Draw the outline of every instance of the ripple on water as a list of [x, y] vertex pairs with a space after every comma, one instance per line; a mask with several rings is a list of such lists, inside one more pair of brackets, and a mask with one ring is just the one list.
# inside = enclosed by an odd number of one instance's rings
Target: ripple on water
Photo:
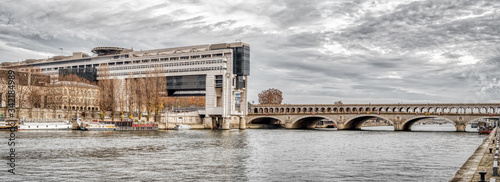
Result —
[[[200, 180], [209, 181], [365, 181], [448, 181], [486, 137], [475, 133], [447, 132], [449, 128], [434, 129], [442, 132], [351, 131], [319, 130], [237, 130], [223, 131], [201, 130], [177, 131], [137, 131], [93, 132], [71, 131], [17, 132], [16, 161], [18, 175], [6, 176], [8, 180], [37, 181], [41, 180], [60, 181], [97, 181], [102, 180], [115, 181], [119, 180], [168, 181]], [[0, 132], [0, 138], [7, 138], [8, 132]], [[372, 130], [388, 130], [388, 128], [368, 128]]]

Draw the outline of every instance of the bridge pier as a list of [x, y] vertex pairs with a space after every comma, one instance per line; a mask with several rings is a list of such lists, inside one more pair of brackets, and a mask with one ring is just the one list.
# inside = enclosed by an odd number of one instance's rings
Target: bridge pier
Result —
[[464, 123], [456, 123], [455, 128], [456, 126], [456, 131], [459, 132], [465, 132], [466, 124]]
[[393, 122], [394, 131], [406, 131], [403, 124], [399, 122]]

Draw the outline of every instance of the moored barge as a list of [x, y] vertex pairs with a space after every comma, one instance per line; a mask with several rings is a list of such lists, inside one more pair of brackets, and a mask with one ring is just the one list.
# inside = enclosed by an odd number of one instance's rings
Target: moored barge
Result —
[[126, 119], [122, 121], [102, 121], [106, 124], [111, 124], [115, 125], [117, 130], [158, 130], [158, 126], [155, 122], [139, 123], [135, 122], [130, 119]]

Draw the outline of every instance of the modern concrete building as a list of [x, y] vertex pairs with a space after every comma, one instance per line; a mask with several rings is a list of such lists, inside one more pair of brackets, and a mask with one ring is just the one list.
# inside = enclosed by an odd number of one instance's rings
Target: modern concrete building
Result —
[[[147, 72], [156, 68], [161, 68], [162, 72], [158, 75], [167, 78], [167, 88], [169, 96], [206, 96], [206, 106], [204, 111], [198, 111], [202, 117], [204, 127], [209, 128], [220, 125], [222, 129], [237, 128], [246, 128], [244, 119], [247, 112], [247, 102], [248, 78], [250, 71], [250, 48], [248, 44], [240, 42], [231, 43], [212, 44], [137, 51], [130, 49], [111, 47], [96, 47], [91, 51], [96, 55], [90, 56], [85, 53], [73, 53], [73, 56], [56, 56], [49, 59], [29, 60], [19, 63], [2, 63], [2, 67], [12, 69], [38, 68], [45, 74], [50, 75], [55, 81], [60, 74], [76, 74], [91, 81], [96, 81], [109, 78], [123, 80], [130, 78], [138, 78], [145, 77]], [[109, 71], [110, 77], [101, 77], [102, 67]]]

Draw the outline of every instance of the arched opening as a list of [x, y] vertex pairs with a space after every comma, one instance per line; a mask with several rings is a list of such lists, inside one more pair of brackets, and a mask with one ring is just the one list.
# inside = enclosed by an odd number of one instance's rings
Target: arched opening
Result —
[[357, 112], [357, 108], [353, 107], [355, 108], [352, 108], [353, 113], [354, 112]]
[[392, 112], [398, 112], [399, 111], [397, 107], [393, 107], [395, 108], [392, 108]]
[[256, 108], [254, 108], [254, 113], [258, 113], [258, 109]]
[[339, 111], [340, 112], [344, 112], [344, 108], [340, 108]]
[[435, 110], [436, 113], [442, 113], [443, 112], [442, 109], [443, 108], [437, 107]]
[[329, 113], [333, 110], [331, 108], [327, 108], [327, 113]]
[[404, 124], [403, 122], [402, 130], [405, 131], [456, 131], [455, 123], [452, 121], [448, 119], [442, 117], [428, 116], [419, 116], [412, 118], [408, 119]]
[[295, 107], [294, 109], [293, 107], [291, 110], [292, 113], [295, 113], [296, 111]]
[[249, 122], [249, 127], [252, 128], [264, 128], [271, 129], [284, 128], [285, 122], [273, 117], [261, 117], [259, 118], [255, 118], [250, 121]]
[[302, 113], [301, 108], [297, 108], [297, 112], [300, 113], [301, 111]]
[[371, 110], [368, 106], [366, 109], [365, 107], [365, 111], [370, 112], [371, 112]]
[[286, 108], [286, 113], [290, 113], [290, 108]]
[[[371, 120], [383, 120], [381, 121], [387, 122], [388, 125], [393, 125], [393, 123], [389, 120], [385, 118], [379, 116], [369, 115], [364, 115], [366, 116], [361, 116], [353, 118], [347, 121], [343, 129], [348, 130], [361, 130], [361, 128], [366, 121]], [[392, 126], [390, 130], [394, 130]]]
[[269, 108], [269, 113], [273, 113], [274, 111], [274, 109], [273, 108]]
[[346, 112], [350, 112], [350, 108], [346, 108]]
[[473, 113], [473, 109], [469, 108], [471, 107], [466, 107], [468, 108], [465, 108], [465, 113], [468, 114], [472, 114]]
[[385, 109], [381, 107], [378, 109], [378, 111], [383, 112], [385, 112]]
[[464, 114], [465, 113], [465, 109], [461, 107], [459, 108], [458, 109], [458, 113], [460, 114]]
[[479, 113], [484, 114], [488, 113], [487, 108], [486, 107], [482, 107], [479, 111]]
[[261, 108], [259, 108], [259, 112], [257, 113], [263, 113], [263, 109]]
[[435, 111], [435, 109], [431, 107], [428, 109], [429, 114], [430, 113], [434, 113]]
[[264, 111], [264, 113], [269, 113], [267, 108], [265, 108]]
[[422, 113], [427, 113], [428, 111], [429, 110], [425, 107], [422, 107], [421, 110]]
[[413, 108], [409, 107], [407, 109], [408, 114], [409, 113], [410, 113], [414, 111]]
[[[301, 129], [312, 129], [316, 128], [316, 124], [322, 120], [328, 120], [327, 118], [319, 116], [308, 116], [298, 119], [293, 123], [292, 128]], [[335, 124], [337, 123], [335, 122], [334, 122]]]
[[[284, 113], [285, 109], [284, 108], [280, 108], [280, 113]], [[288, 107], [287, 110], [288, 112]]]
[[403, 107], [402, 106], [399, 110], [399, 112], [406, 112], [406, 109]]

